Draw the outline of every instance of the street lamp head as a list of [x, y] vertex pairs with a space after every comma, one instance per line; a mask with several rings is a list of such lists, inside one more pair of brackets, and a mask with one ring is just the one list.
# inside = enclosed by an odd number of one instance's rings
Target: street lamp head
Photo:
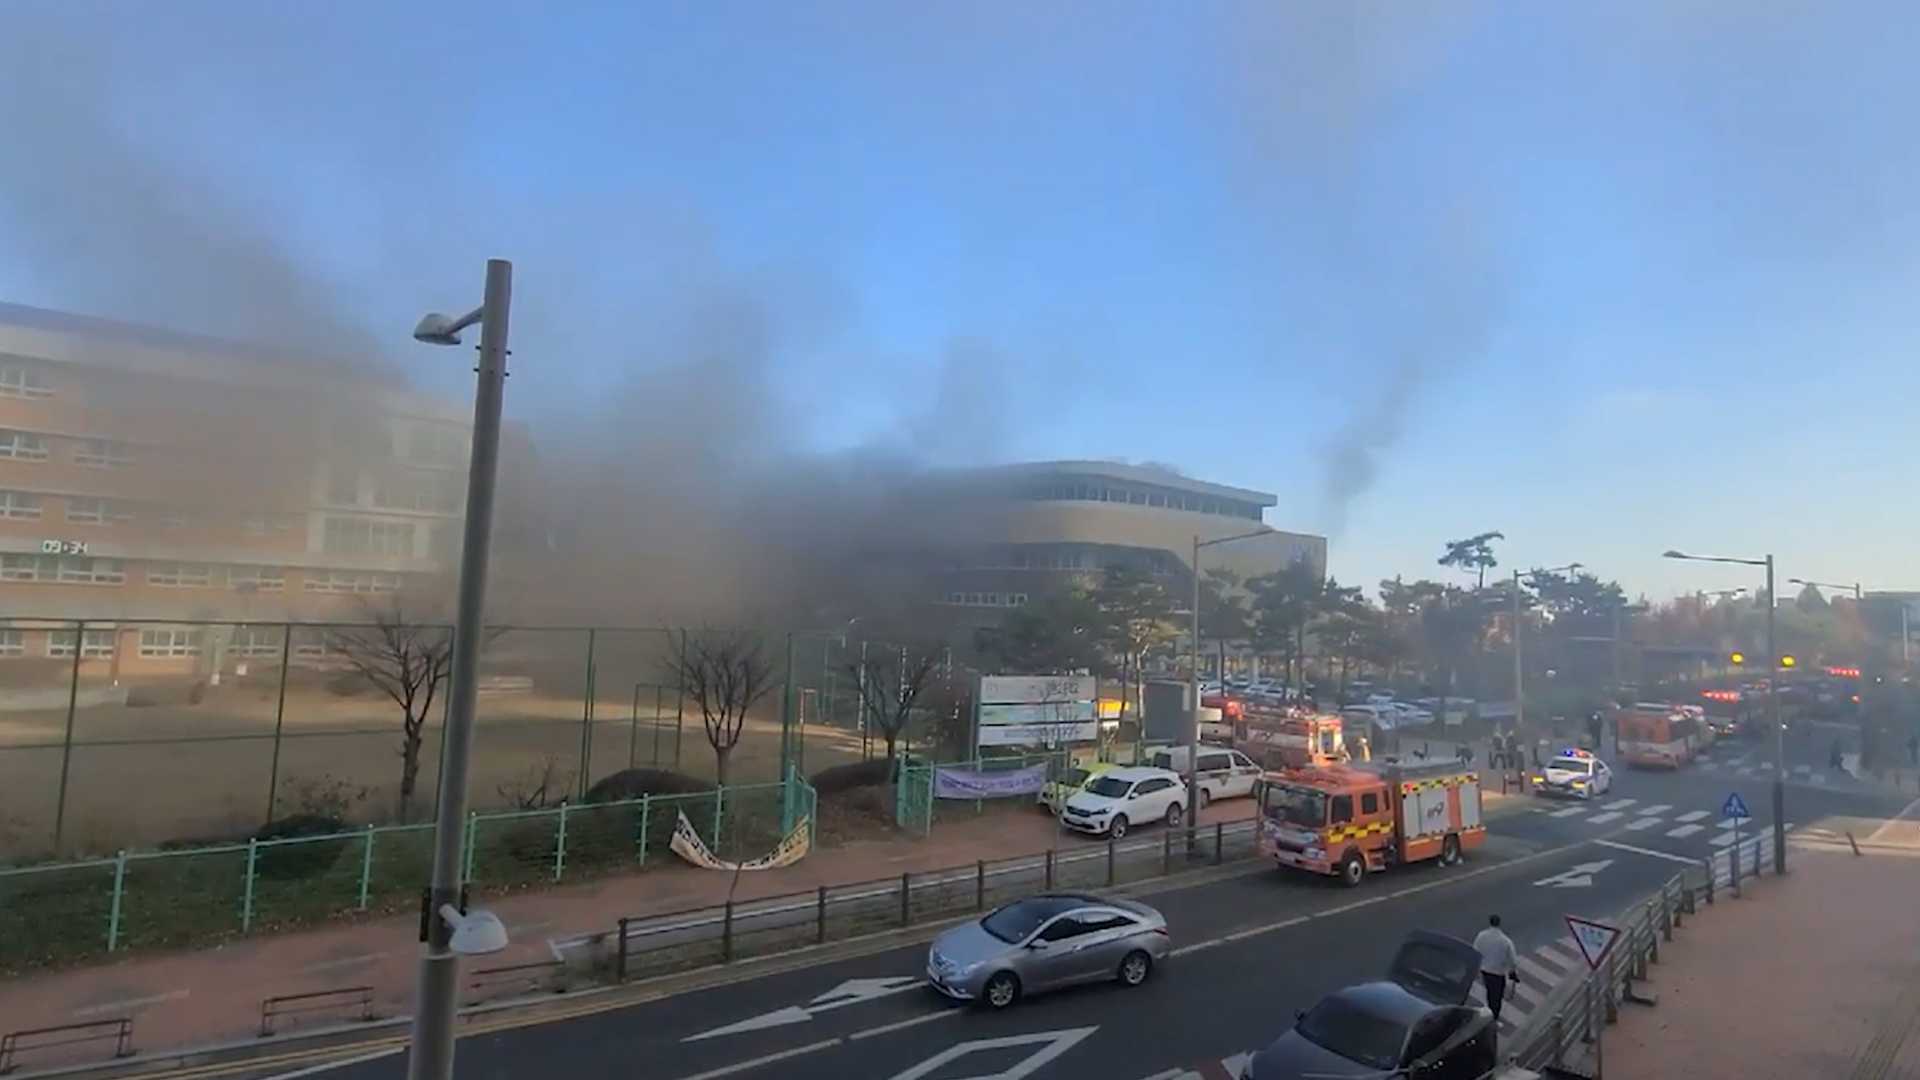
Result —
[[414, 339], [422, 343], [437, 345], [460, 345], [461, 321], [441, 313], [434, 312], [423, 316], [417, 324], [413, 332]]
[[448, 946], [449, 950], [457, 955], [470, 956], [487, 955], [503, 951], [509, 944], [508, 935], [500, 919], [489, 911], [479, 910], [463, 913], [451, 904], [444, 904], [438, 912], [451, 931]]
[[1669, 549], [1663, 553], [1661, 557], [1669, 559], [1679, 559], [1683, 560], [1691, 557], [1675, 549]]

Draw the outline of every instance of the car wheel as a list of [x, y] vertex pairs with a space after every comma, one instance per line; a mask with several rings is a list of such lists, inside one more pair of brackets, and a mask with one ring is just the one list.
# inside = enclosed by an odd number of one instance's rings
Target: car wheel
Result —
[[1458, 835], [1449, 835], [1445, 837], [1439, 858], [1440, 866], [1452, 866], [1462, 861], [1462, 851]]
[[1197, 804], [1199, 808], [1203, 810], [1208, 807], [1211, 801], [1211, 796], [1207, 789], [1201, 787], [1198, 792]]
[[1145, 982], [1152, 972], [1152, 959], [1149, 954], [1141, 950], [1136, 950], [1127, 954], [1120, 963], [1117, 974], [1118, 981], [1125, 987], [1136, 987]]
[[1108, 830], [1108, 835], [1111, 839], [1118, 840], [1124, 838], [1127, 833], [1129, 823], [1124, 814], [1114, 816], [1110, 823]]
[[1365, 864], [1358, 853], [1350, 853], [1341, 862], [1338, 869], [1338, 877], [1341, 884], [1349, 888], [1358, 886], [1364, 878], [1365, 870]]
[[1019, 978], [1011, 972], [1003, 971], [997, 973], [988, 979], [983, 988], [981, 1001], [989, 1007], [996, 1010], [1008, 1008], [1017, 1001], [1021, 992]]
[[1181, 823], [1183, 812], [1180, 804], [1176, 803], [1169, 806], [1166, 812], [1164, 820], [1165, 824], [1168, 828], [1177, 828]]

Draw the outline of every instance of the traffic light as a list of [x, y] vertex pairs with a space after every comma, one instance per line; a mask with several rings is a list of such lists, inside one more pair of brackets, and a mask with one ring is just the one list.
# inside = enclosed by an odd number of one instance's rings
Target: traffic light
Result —
[[1744, 665], [1746, 658], [1743, 652], [1735, 651], [1730, 654], [1729, 659], [1733, 665]]
[[1781, 656], [1779, 663], [1780, 668], [1791, 668], [1795, 666], [1796, 660], [1791, 654]]

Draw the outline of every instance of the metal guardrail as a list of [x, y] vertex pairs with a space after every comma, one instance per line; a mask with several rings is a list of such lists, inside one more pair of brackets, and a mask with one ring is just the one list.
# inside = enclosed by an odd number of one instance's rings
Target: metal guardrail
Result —
[[1508, 1062], [1530, 1070], [1575, 1069], [1591, 1051], [1597, 1072], [1601, 1034], [1605, 1026], [1616, 1021], [1620, 1004], [1633, 997], [1633, 984], [1646, 978], [1649, 966], [1658, 962], [1661, 944], [1672, 940], [1674, 930], [1704, 902], [1711, 906], [1722, 893], [1740, 894], [1740, 882], [1773, 867], [1771, 839], [1763, 834], [1723, 850], [1669, 879], [1658, 892], [1625, 910], [1614, 924], [1621, 932], [1598, 968], [1585, 976], [1565, 979], [1548, 994], [1541, 1008], [1531, 1013], [1527, 1026], [1508, 1041]]
[[1256, 823], [1243, 819], [1200, 828], [1190, 847], [1185, 830], [1170, 829], [1146, 838], [1087, 843], [1044, 853], [840, 886], [822, 886], [813, 891], [694, 909], [661, 916], [621, 919], [611, 942], [601, 937], [573, 939], [553, 944], [560, 959], [585, 950], [592, 961], [610, 963], [615, 978], [622, 981], [782, 952], [864, 934], [950, 918], [1038, 891], [1105, 888], [1171, 875], [1187, 869], [1249, 859], [1256, 855]]

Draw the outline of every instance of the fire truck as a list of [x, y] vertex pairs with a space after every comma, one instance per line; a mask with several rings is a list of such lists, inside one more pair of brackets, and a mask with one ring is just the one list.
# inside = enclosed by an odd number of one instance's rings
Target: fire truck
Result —
[[1709, 736], [1704, 719], [1685, 708], [1667, 704], [1643, 703], [1620, 709], [1616, 722], [1618, 756], [1630, 767], [1664, 769], [1676, 769], [1692, 761], [1704, 749]]
[[1480, 777], [1456, 761], [1412, 763], [1387, 762], [1322, 766], [1263, 776], [1255, 791], [1259, 812], [1258, 851], [1280, 866], [1334, 877], [1349, 887], [1358, 885], [1367, 874], [1403, 864], [1433, 860], [1452, 866], [1485, 842]]
[[1263, 706], [1247, 705], [1233, 724], [1233, 746], [1268, 769], [1279, 770], [1307, 768], [1349, 761], [1354, 756], [1345, 743], [1341, 718], [1296, 706]]

